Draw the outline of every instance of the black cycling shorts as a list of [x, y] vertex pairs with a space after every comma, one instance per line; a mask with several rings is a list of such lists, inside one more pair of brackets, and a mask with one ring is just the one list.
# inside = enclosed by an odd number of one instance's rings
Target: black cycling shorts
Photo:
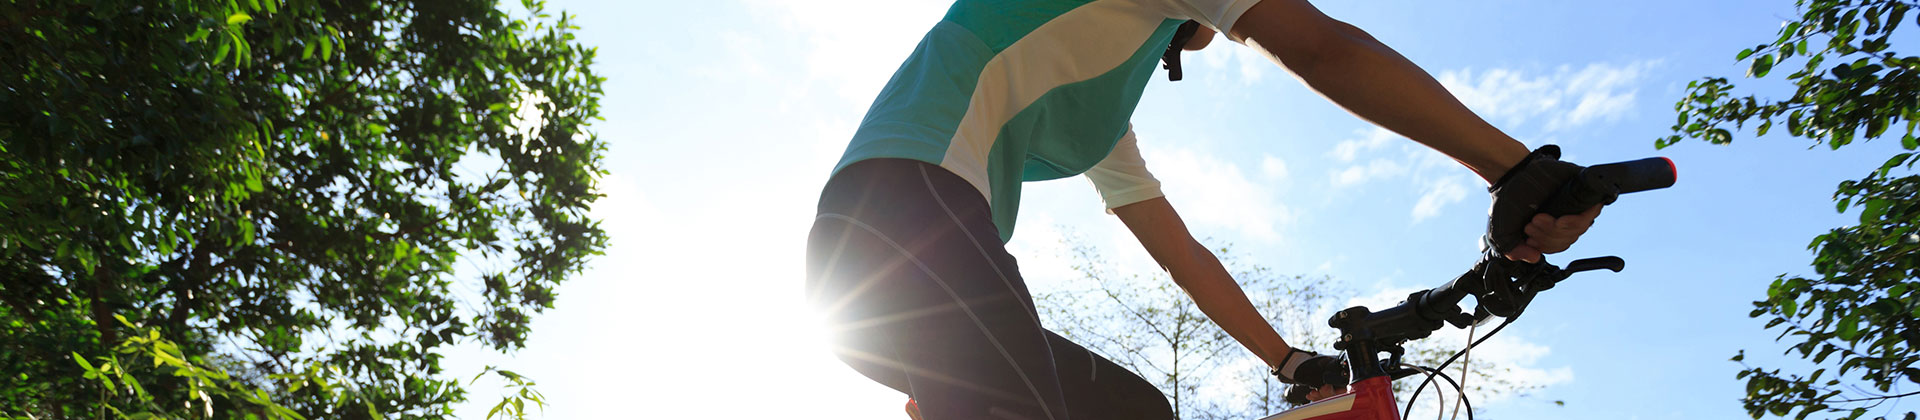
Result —
[[829, 323], [835, 355], [860, 373], [913, 397], [926, 420], [988, 419], [1171, 419], [1173, 415], [1164, 395], [1145, 379], [1041, 327], [1030, 293], [999, 237], [986, 200], [971, 184], [937, 165], [906, 159], [869, 159], [844, 167], [825, 186], [808, 242], [808, 299]]

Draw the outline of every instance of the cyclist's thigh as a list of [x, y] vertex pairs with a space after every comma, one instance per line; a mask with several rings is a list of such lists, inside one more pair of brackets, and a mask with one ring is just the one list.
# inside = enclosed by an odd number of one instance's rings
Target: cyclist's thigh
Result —
[[840, 220], [818, 219], [809, 238], [809, 276], [806, 295], [817, 312], [823, 315], [833, 353], [856, 371], [882, 384], [903, 392], [909, 392], [909, 382], [894, 345], [897, 326], [882, 321], [911, 310], [903, 301], [886, 297], [899, 295], [889, 278], [897, 277], [903, 261], [885, 242], [858, 237], [858, 227]]
[[1066, 339], [1051, 331], [1047, 331], [1050, 347], [1054, 352], [1056, 369], [1069, 411], [1077, 418], [1129, 420], [1167, 420], [1173, 418], [1172, 409], [1166, 397], [1152, 384], [1137, 374]]
[[1013, 258], [999, 241], [983, 199], [963, 180], [946, 172], [928, 172], [925, 164], [849, 167], [841, 173], [878, 168], [885, 174], [866, 174], [876, 180], [853, 188], [831, 183], [809, 240], [809, 296], [836, 332], [835, 351], [845, 362], [869, 377], [915, 396], [926, 419], [1002, 418], [1066, 419], [1066, 411], [1053, 370], [1053, 357]]

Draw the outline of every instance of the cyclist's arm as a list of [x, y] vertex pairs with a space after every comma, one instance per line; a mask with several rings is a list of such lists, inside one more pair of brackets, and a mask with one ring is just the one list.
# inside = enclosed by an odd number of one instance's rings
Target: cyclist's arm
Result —
[[[1305, 0], [1264, 0], [1249, 9], [1229, 30], [1229, 37], [1250, 46], [1291, 71], [1317, 92], [1360, 117], [1440, 151], [1462, 163], [1492, 184], [1529, 153], [1527, 148], [1470, 111], [1428, 73], [1359, 28], [1328, 17]], [[1556, 218], [1538, 214], [1526, 229], [1531, 240], [1507, 253], [1508, 258], [1537, 261], [1543, 251], [1554, 252], [1564, 250], [1586, 231], [1598, 213], [1598, 206], [1586, 212]]]
[[1271, 366], [1278, 365], [1289, 352], [1290, 347], [1256, 310], [1243, 291], [1214, 254], [1193, 238], [1180, 218], [1164, 196], [1113, 208], [1112, 212], [1128, 227], [1149, 253], [1172, 277], [1174, 282], [1187, 292], [1201, 310], [1231, 336]]
[[1478, 117], [1455, 98], [1428, 73], [1360, 29], [1326, 16], [1305, 0], [1263, 0], [1244, 13], [1229, 31], [1229, 37], [1253, 48], [1287, 68], [1317, 92], [1360, 117], [1433, 148], [1461, 162], [1491, 184], [1530, 152], [1525, 146]]

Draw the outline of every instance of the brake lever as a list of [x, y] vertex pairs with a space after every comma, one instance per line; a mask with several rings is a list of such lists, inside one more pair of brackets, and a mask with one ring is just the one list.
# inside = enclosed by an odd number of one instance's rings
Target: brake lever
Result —
[[[1543, 260], [1531, 263], [1500, 259], [1489, 259], [1483, 271], [1484, 290], [1490, 291], [1477, 300], [1471, 322], [1476, 325], [1488, 321], [1492, 315], [1508, 318], [1518, 316], [1538, 293], [1550, 289], [1574, 273], [1604, 269], [1620, 273], [1624, 268], [1624, 259], [1616, 256], [1604, 256], [1571, 261], [1565, 268], [1557, 267]], [[1466, 323], [1448, 319], [1457, 327], [1464, 328]]]
[[1562, 270], [1565, 274], [1569, 274], [1585, 271], [1589, 271], [1599, 269], [1606, 269], [1617, 273], [1624, 269], [1624, 260], [1616, 256], [1599, 257], [1582, 259], [1571, 262]]

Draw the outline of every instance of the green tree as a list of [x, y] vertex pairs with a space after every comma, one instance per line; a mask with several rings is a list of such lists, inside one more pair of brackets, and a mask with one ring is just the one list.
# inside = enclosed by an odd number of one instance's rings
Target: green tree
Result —
[[[1727, 78], [1711, 77], [1690, 84], [1687, 97], [1675, 106], [1680, 113], [1672, 135], [1655, 142], [1661, 148], [1691, 137], [1722, 145], [1732, 141], [1735, 131], [1754, 123], [1754, 136], [1763, 136], [1777, 123], [1783, 123], [1788, 134], [1836, 149], [1860, 141], [1897, 137], [1903, 148], [1878, 165], [1866, 167], [1862, 178], [1841, 182], [1834, 195], [1837, 211], [1859, 210], [1859, 224], [1832, 229], [1811, 241], [1814, 275], [1780, 275], [1768, 289], [1766, 299], [1755, 302], [1751, 317], [1769, 319], [1767, 329], [1778, 329], [1787, 354], [1812, 361], [1815, 369], [1809, 372], [1749, 366], [1738, 375], [1747, 380], [1744, 404], [1751, 416], [1780, 415], [1858, 418], [1886, 402], [1914, 394], [1900, 389], [1904, 382], [1920, 383], [1920, 353], [1920, 251], [1920, 177], [1912, 174], [1919, 142], [1914, 132], [1920, 117], [1920, 58], [1891, 51], [1894, 30], [1907, 25], [1914, 1], [1798, 0], [1799, 16], [1786, 22], [1773, 41], [1737, 53], [1736, 60], [1750, 60], [1748, 77], [1765, 80], [1779, 67], [1793, 69], [1784, 79], [1796, 88], [1790, 97], [1776, 99], [1737, 94]], [[1744, 351], [1733, 360], [1744, 362]]]
[[[1080, 276], [1057, 283], [1034, 297], [1048, 327], [1143, 376], [1162, 389], [1179, 419], [1234, 419], [1261, 418], [1289, 407], [1284, 401], [1285, 385], [1272, 378], [1268, 368], [1198, 309], [1184, 291], [1159, 270], [1145, 275], [1118, 273], [1100, 251], [1071, 236], [1063, 241]], [[1281, 275], [1266, 267], [1244, 263], [1227, 248], [1216, 250], [1259, 311], [1295, 346], [1330, 352], [1336, 335], [1326, 325], [1327, 317], [1352, 297], [1328, 279]], [[1512, 366], [1490, 366], [1477, 361], [1465, 385], [1474, 397], [1524, 394], [1541, 386], [1512, 378]], [[1455, 350], [1444, 346], [1464, 343], [1436, 343], [1429, 340], [1409, 343], [1406, 363], [1435, 367]], [[1395, 391], [1405, 402], [1419, 381], [1395, 381]], [[1423, 401], [1450, 402], [1432, 395], [1439, 391], [1430, 386]], [[1421, 413], [1432, 407], [1422, 404]]]
[[[439, 352], [454, 342], [476, 341], [502, 351], [522, 347], [530, 315], [553, 306], [554, 288], [605, 247], [605, 233], [588, 216], [605, 146], [589, 131], [604, 80], [590, 69], [595, 52], [578, 44], [568, 15], [548, 16], [539, 1], [528, 0], [517, 13], [491, 1], [243, 0], [18, 0], [0, 8], [0, 139], [0, 416], [94, 417], [111, 408], [202, 406], [177, 415], [236, 418], [263, 414], [231, 392], [203, 393], [208, 386], [249, 389], [305, 418], [443, 418], [466, 396], [458, 380], [441, 372]], [[154, 363], [125, 363], [102, 381], [100, 361], [130, 354], [154, 356]], [[316, 377], [341, 387], [297, 385]], [[162, 353], [185, 364], [162, 362]]]

